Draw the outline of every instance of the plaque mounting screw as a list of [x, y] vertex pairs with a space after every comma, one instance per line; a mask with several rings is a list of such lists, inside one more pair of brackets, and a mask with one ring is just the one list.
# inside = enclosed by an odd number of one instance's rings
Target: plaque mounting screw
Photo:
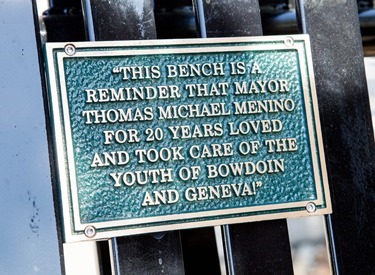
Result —
[[307, 212], [312, 213], [316, 211], [316, 206], [313, 202], [309, 202], [308, 204], [307, 202], [306, 208]]
[[70, 44], [67, 44], [64, 49], [66, 54], [70, 56], [74, 55], [76, 53], [76, 49], [75, 49], [74, 45]]
[[284, 39], [284, 44], [288, 47], [292, 47], [294, 45], [294, 41], [292, 37], [289, 36]]
[[85, 237], [92, 238], [96, 235], [96, 230], [94, 226], [87, 226], [84, 231], [84, 234], [87, 236]]

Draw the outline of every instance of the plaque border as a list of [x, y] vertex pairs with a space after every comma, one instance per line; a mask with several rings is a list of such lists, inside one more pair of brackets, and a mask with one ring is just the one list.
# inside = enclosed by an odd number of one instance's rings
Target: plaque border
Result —
[[[70, 242], [86, 240], [111, 238], [111, 237], [172, 230], [255, 221], [327, 214], [332, 212], [321, 131], [311, 54], [309, 35], [288, 35], [282, 36], [224, 38], [191, 39], [130, 41], [92, 42], [57, 43], [47, 43], [45, 47], [47, 74], [49, 85], [49, 114], [51, 119], [57, 170], [57, 178], [62, 214], [65, 241]], [[140, 55], [201, 53], [203, 48], [205, 52], [257, 51], [282, 50], [296, 50], [298, 54], [304, 101], [307, 124], [317, 199], [308, 201], [284, 203], [277, 204], [195, 212], [183, 214], [177, 214], [84, 224], [80, 222], [78, 195], [75, 172], [75, 163], [73, 153], [73, 142], [70, 124], [70, 119], [63, 62], [65, 58]], [[84, 233], [87, 226], [95, 227], [95, 235], [88, 237]], [[72, 55], [67, 54], [64, 49], [66, 45], [73, 45], [76, 52]], [[311, 202], [316, 205], [316, 211], [311, 213], [306, 210], [306, 205]]]

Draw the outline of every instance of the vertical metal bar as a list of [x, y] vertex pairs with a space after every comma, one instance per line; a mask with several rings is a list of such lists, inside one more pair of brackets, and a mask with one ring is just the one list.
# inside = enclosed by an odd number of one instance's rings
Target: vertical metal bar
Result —
[[369, 274], [374, 272], [373, 260], [375, 256], [375, 236], [374, 232], [375, 224], [375, 163], [374, 159], [375, 147], [371, 122], [371, 117], [363, 61], [363, 54], [358, 17], [357, 1], [307, 1], [299, 0], [298, 4], [303, 31], [310, 35], [314, 67], [325, 151], [328, 175], [330, 186], [333, 214], [327, 217], [327, 221], [333, 266], [336, 273], [355, 274]]
[[[112, 265], [112, 273], [117, 275], [124, 274], [142, 274], [149, 273], [182, 274], [184, 269], [183, 264], [179, 232], [167, 232], [162, 234], [122, 237], [114, 238], [109, 242]], [[105, 40], [127, 40], [150, 39], [156, 39], [156, 30], [151, 0], [126, 0], [119, 1], [83, 0], [85, 18], [87, 30], [90, 40], [102, 41]]]
[[186, 274], [220, 274], [220, 265], [218, 256], [217, 251], [214, 228], [212, 227], [204, 227], [206, 228], [201, 228], [186, 230], [182, 230], [181, 233], [182, 244], [184, 256], [184, 262], [185, 270]]
[[116, 268], [115, 266], [116, 275], [125, 274], [184, 274], [184, 268], [180, 240], [180, 235], [178, 231], [170, 231], [170, 232], [148, 235], [143, 235], [124, 237], [119, 237], [112, 240], [115, 245], [113, 252], [116, 254], [117, 259], [115, 262]]
[[339, 275], [339, 270], [337, 261], [336, 248], [334, 238], [334, 233], [332, 225], [332, 221], [331, 216], [333, 215], [326, 215], [325, 217], [326, 227], [327, 231], [326, 229], [327, 234], [329, 250], [331, 256], [330, 259], [331, 259], [330, 262], [333, 269], [334, 274]]
[[44, 11], [43, 22], [45, 26], [47, 37], [47, 42], [54, 42], [77, 41], [84, 41], [85, 38], [82, 13], [80, 12], [81, 8], [79, 1], [52, 1], [52, 5], [49, 9]]
[[111, 267], [112, 275], [119, 275], [120, 273], [119, 267], [120, 265], [118, 257], [118, 251], [117, 238], [113, 238], [109, 240], [110, 254]]
[[224, 256], [230, 254], [232, 254], [225, 251], [223, 250], [228, 247], [228, 246], [224, 244], [226, 240], [226, 239], [224, 236], [224, 232], [222, 232], [222, 227], [220, 226], [215, 226], [214, 229], [216, 242], [217, 250], [219, 261], [220, 271], [221, 275], [226, 275], [228, 270], [226, 262], [227, 257]]
[[[269, 221], [226, 226], [222, 227], [226, 256], [227, 274], [267, 273], [274, 273], [293, 274], [292, 260], [291, 255], [286, 220]], [[262, 30], [259, 4], [257, 0], [244, 1], [238, 0], [211, 0], [203, 2], [203, 14], [205, 19], [204, 23], [206, 29], [207, 37], [242, 36], [247, 36], [262, 35]], [[199, 7], [194, 7], [196, 12], [200, 10]], [[197, 6], [197, 0], [192, 3]], [[202, 25], [202, 19], [198, 22]], [[200, 14], [197, 15], [202, 18]]]
[[[262, 31], [259, 4], [257, 0], [244, 1], [238, 0], [207, 0], [203, 2], [203, 11], [204, 21], [207, 37], [228, 37], [243, 36], [262, 35]], [[199, 12], [199, 6], [194, 8]], [[193, 4], [197, 5], [198, 3], [194, 1]], [[202, 20], [199, 21], [203, 23]]]
[[231, 243], [232, 255], [234, 266], [234, 270], [236, 274], [246, 274], [250, 271], [256, 274], [293, 274], [293, 268], [286, 220], [273, 220], [269, 221], [251, 223], [234, 225], [229, 225], [229, 234]]
[[81, 0], [85, 11], [84, 13], [90, 39], [95, 39], [96, 41], [115, 40], [129, 40], [152, 39], [156, 39], [156, 31], [153, 10], [153, 5], [151, 0], [104, 1], [98, 0]]
[[198, 17], [200, 34], [201, 38], [207, 38], [206, 27], [204, 12], [203, 4], [202, 0], [193, 0], [196, 1], [197, 13]]
[[228, 275], [233, 275], [235, 274], [234, 269], [233, 257], [231, 240], [230, 235], [230, 230], [228, 225], [225, 225], [221, 227], [221, 228], [223, 232], [223, 238], [224, 246], [226, 254], [224, 255], [228, 255], [226, 258], [226, 263]]
[[83, 2], [84, 9], [83, 10], [84, 17], [86, 33], [87, 36], [90, 41], [95, 41], [94, 23], [93, 22], [92, 12], [90, 0], [82, 0]]
[[[227, 233], [226, 227], [217, 226], [214, 228], [218, 255], [219, 253], [220, 268], [222, 274], [234, 274], [233, 267], [232, 255], [230, 245], [230, 241], [229, 237]], [[200, 38], [207, 38], [206, 25], [203, 3], [202, 0], [193, 0], [193, 7], [195, 8], [197, 20], [200, 32]], [[225, 260], [224, 266], [227, 270], [223, 271], [220, 254], [221, 252], [224, 253], [224, 262]], [[220, 247], [221, 244], [224, 247]]]

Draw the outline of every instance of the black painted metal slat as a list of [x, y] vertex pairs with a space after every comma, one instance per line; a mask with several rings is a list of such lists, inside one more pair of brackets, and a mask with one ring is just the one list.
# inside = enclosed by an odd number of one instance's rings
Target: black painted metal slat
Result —
[[[232, 255], [226, 255], [228, 272], [238, 274], [293, 274], [293, 270], [286, 219], [269, 221], [231, 225], [222, 227], [226, 239], [225, 243], [230, 246], [225, 251], [232, 251]], [[258, 0], [245, 1], [237, 0], [212, 0], [208, 1], [194, 0], [195, 9], [198, 13], [203, 11], [199, 8], [203, 6], [204, 14], [198, 15], [200, 24], [203, 24], [203, 18], [205, 19], [203, 29], [206, 31], [207, 37], [238, 36], [249, 36], [262, 35], [262, 30], [259, 6]]]
[[187, 230], [180, 230], [183, 251], [185, 272], [186, 275], [204, 274], [206, 275], [213, 274], [220, 274], [220, 266], [215, 239], [215, 235], [214, 231], [212, 227], [208, 227], [204, 228], [199, 228]]
[[370, 110], [364, 69], [362, 48], [356, 1], [304, 1], [300, 0], [299, 10], [303, 32], [309, 34], [311, 39], [312, 51], [323, 136], [333, 210], [333, 214], [327, 217], [328, 226], [330, 230], [330, 238], [332, 251], [334, 267], [341, 274], [373, 274], [375, 254], [375, 185], [374, 180], [375, 163], [374, 158], [375, 152]]
[[[148, 235], [144, 235], [113, 238], [111, 244], [111, 248], [114, 255], [114, 269], [115, 274], [183, 274], [184, 270], [179, 231]], [[84, 2], [86, 23], [90, 40], [102, 41], [107, 40], [129, 40], [156, 39], [156, 30], [152, 4], [152, 0], [134, 0], [112, 1], [88, 0]]]
[[258, 2], [253, 0], [249, 1], [227, 0], [208, 0], [210, 1], [193, 0], [195, 7], [196, 5], [196, 10], [199, 10], [199, 2], [202, 2], [204, 10], [205, 25], [207, 37], [230, 37], [243, 36], [262, 35], [262, 30], [260, 18], [260, 10]]
[[115, 271], [117, 275], [124, 274], [184, 274], [184, 267], [183, 263], [180, 239], [180, 235], [178, 231], [170, 231], [170, 232], [147, 235], [143, 235], [113, 238], [113, 248], [115, 263]]
[[156, 39], [156, 31], [153, 10], [152, 1], [147, 0], [115, 1], [84, 0], [82, 0], [86, 14], [85, 17], [90, 40], [102, 41], [109, 40], [131, 40], [152, 39]]

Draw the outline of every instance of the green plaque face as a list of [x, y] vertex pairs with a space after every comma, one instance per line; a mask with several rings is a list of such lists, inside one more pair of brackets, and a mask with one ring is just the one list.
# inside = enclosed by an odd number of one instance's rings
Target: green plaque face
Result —
[[204, 226], [330, 213], [331, 211], [308, 36], [292, 36], [249, 38], [76, 43], [72, 44], [50, 43], [46, 46], [49, 88], [50, 115], [52, 119], [65, 238], [66, 242]]

